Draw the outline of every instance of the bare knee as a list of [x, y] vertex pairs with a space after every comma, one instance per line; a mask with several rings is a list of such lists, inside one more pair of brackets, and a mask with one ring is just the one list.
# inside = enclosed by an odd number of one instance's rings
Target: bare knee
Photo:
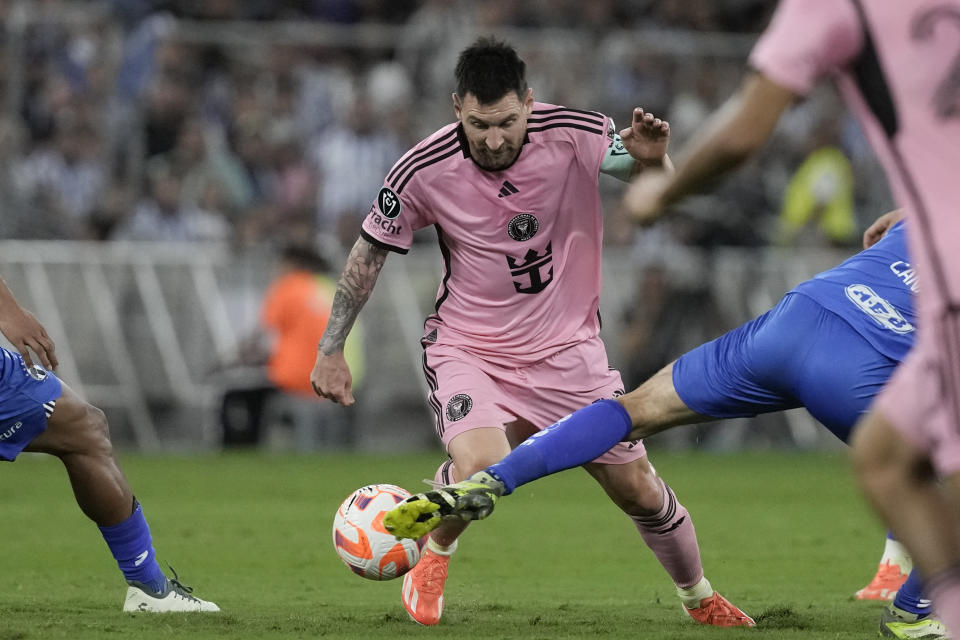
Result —
[[71, 455], [80, 455], [100, 457], [111, 457], [113, 452], [107, 419], [102, 410], [87, 403], [78, 403], [73, 406], [58, 406], [48, 424], [46, 431], [35, 440], [28, 449], [51, 454], [60, 457]]
[[448, 451], [454, 463], [456, 480], [461, 480], [499, 461], [511, 451], [508, 440], [502, 429], [494, 428], [478, 428], [469, 430], [458, 435], [448, 444]]
[[458, 481], [465, 479], [477, 472], [482, 470], [500, 461], [504, 457], [496, 453], [472, 452], [458, 452], [458, 455], [453, 456], [453, 473]]
[[88, 404], [86, 407], [85, 416], [81, 426], [81, 435], [86, 453], [104, 456], [112, 456], [113, 451], [108, 422], [103, 411], [97, 407]]

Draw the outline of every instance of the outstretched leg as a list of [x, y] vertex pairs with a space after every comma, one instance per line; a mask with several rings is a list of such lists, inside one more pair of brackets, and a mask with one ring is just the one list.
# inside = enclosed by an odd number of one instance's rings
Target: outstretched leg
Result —
[[622, 441], [649, 436], [672, 426], [701, 422], [710, 419], [687, 408], [673, 387], [671, 363], [635, 390], [615, 400], [601, 400], [579, 410], [529, 437], [502, 459], [457, 484], [413, 496], [389, 513], [384, 520], [386, 527], [399, 537], [418, 538], [445, 522], [460, 520], [467, 521], [484, 518], [491, 512], [498, 497], [509, 494], [517, 487], [550, 474], [585, 464], [595, 459]]
[[168, 579], [157, 563], [149, 528], [142, 511], [114, 457], [106, 418], [101, 410], [83, 401], [66, 385], [62, 383], [62, 392], [47, 420], [46, 429], [30, 442], [25, 450], [53, 455], [61, 460], [67, 472], [77, 502], [83, 513], [97, 524], [129, 585], [124, 611], [219, 611], [218, 606], [190, 595], [191, 589], [181, 584], [176, 577]]

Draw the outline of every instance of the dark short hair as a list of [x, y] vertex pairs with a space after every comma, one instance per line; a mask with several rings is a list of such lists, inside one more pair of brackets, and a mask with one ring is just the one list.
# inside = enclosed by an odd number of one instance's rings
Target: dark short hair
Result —
[[317, 251], [314, 248], [297, 243], [290, 243], [283, 247], [280, 255], [281, 259], [296, 268], [319, 273], [329, 272], [331, 269], [329, 262]]
[[513, 47], [492, 37], [481, 37], [460, 53], [455, 69], [456, 93], [461, 98], [472, 93], [482, 105], [496, 102], [512, 91], [522, 98], [527, 90], [525, 75], [525, 63], [521, 60]]

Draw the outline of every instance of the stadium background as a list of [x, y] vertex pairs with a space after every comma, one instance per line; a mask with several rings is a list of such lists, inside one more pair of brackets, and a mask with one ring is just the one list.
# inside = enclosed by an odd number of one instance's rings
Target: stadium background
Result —
[[[219, 409], [224, 390], [243, 383], [241, 374], [226, 367], [257, 322], [258, 308], [280, 249], [291, 242], [314, 244], [338, 270], [386, 171], [407, 147], [453, 118], [449, 97], [456, 53], [478, 35], [493, 33], [517, 45], [538, 100], [607, 112], [622, 126], [638, 105], [672, 121], [673, 149], [736, 87], [752, 44], [774, 5], [764, 0], [507, 1], [503, 0], [257, 0], [64, 2], [0, 0], [0, 272], [25, 306], [36, 313], [58, 344], [62, 377], [108, 413], [118, 447], [148, 451], [216, 450], [222, 443]], [[856, 251], [862, 228], [892, 205], [885, 183], [855, 123], [826, 89], [792, 110], [764, 154], [709, 195], [693, 198], [652, 229], [635, 230], [620, 215], [617, 182], [601, 178], [608, 213], [602, 317], [610, 357], [631, 387], [680, 353], [765, 310], [788, 288]], [[432, 231], [424, 230], [410, 255], [391, 257], [363, 314], [366, 372], [351, 414], [355, 438], [331, 444], [363, 452], [426, 451], [437, 446], [423, 397], [418, 336], [437, 289], [440, 261]], [[733, 450], [748, 447], [834, 448], [838, 445], [801, 411], [782, 415], [679, 430], [653, 439], [653, 447]], [[840, 200], [838, 226], [784, 224], [806, 200]], [[787, 189], [803, 162], [824, 147], [837, 147], [844, 160], [827, 165], [804, 193]], [[151, 212], [165, 203], [184, 223], [167, 228], [149, 224]]]

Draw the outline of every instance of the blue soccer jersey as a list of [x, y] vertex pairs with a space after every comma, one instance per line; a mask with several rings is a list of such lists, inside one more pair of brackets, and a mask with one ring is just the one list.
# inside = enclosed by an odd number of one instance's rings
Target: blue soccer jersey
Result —
[[881, 353], [901, 362], [913, 344], [916, 322], [912, 297], [918, 288], [916, 274], [907, 256], [905, 225], [900, 221], [890, 229], [886, 236], [873, 246], [855, 255], [836, 267], [820, 274], [796, 287], [792, 292], [807, 296], [845, 320], [875, 348]]
[[895, 225], [883, 240], [831, 270], [822, 273], [792, 290], [771, 310], [720, 337], [681, 356], [674, 364], [673, 381], [676, 392], [691, 411], [715, 418], [745, 417], [802, 406], [843, 441], [847, 441], [852, 428], [890, 377], [913, 343], [915, 332], [915, 319], [911, 296], [916, 287], [915, 274], [907, 259], [904, 224]]
[[36, 365], [28, 369], [23, 359], [19, 354], [0, 347], [0, 460], [12, 461], [34, 438], [45, 430], [47, 418], [51, 415], [56, 401], [62, 393], [61, 381], [53, 374]]

